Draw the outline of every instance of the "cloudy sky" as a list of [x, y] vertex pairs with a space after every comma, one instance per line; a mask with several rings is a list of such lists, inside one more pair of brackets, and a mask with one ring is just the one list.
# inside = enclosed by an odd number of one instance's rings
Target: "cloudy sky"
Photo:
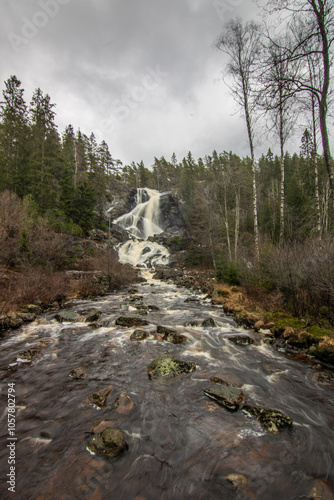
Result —
[[[1, 39], [1, 83], [14, 73], [21, 81], [28, 103], [34, 89], [38, 87], [51, 96], [52, 102], [56, 103], [56, 121], [61, 133], [69, 123], [86, 134], [94, 132], [99, 143], [103, 138], [108, 144], [112, 155], [125, 163], [144, 161], [146, 167], [151, 167], [155, 157], [165, 156], [169, 160], [174, 151], [180, 161], [190, 150], [196, 158], [217, 151], [231, 150], [240, 155], [249, 154], [245, 126], [239, 112], [221, 78], [225, 60], [223, 54], [214, 48], [214, 43], [221, 31], [225, 20], [238, 16], [250, 20], [258, 14], [254, 0], [1, 0], [0, 9]], [[267, 151], [269, 145], [267, 141], [258, 148], [258, 154]]]

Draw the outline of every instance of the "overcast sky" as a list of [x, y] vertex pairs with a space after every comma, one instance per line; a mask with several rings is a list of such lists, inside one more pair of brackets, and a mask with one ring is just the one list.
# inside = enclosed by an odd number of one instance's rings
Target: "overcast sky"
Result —
[[[51, 96], [52, 102], [56, 103], [56, 122], [61, 133], [69, 123], [86, 134], [94, 132], [99, 142], [103, 139], [108, 143], [111, 153], [125, 164], [143, 160], [147, 167], [152, 166], [155, 156], [169, 159], [174, 151], [180, 161], [190, 149], [195, 158], [217, 151], [231, 150], [242, 156], [249, 154], [245, 125], [229, 92], [221, 80], [225, 60], [223, 54], [214, 48], [214, 43], [221, 31], [225, 20], [238, 16], [250, 20], [258, 14], [254, 0], [1, 0], [0, 9], [1, 37], [1, 83], [14, 74], [21, 80], [27, 103], [31, 98], [33, 90], [38, 87]], [[267, 152], [270, 143], [264, 142], [258, 149], [257, 153]]]

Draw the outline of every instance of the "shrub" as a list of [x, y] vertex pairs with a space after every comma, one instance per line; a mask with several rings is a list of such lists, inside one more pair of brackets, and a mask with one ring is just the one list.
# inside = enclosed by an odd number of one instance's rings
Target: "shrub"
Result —
[[93, 263], [94, 269], [101, 272], [107, 282], [107, 287], [109, 291], [120, 288], [134, 282], [138, 281], [138, 271], [128, 264], [123, 264], [119, 262], [117, 252], [111, 247], [106, 248], [108, 249], [98, 251], [93, 259]]

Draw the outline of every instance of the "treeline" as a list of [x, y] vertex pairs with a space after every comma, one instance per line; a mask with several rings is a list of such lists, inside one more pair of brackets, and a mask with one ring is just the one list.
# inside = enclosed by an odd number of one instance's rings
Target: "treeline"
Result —
[[105, 141], [98, 145], [93, 134], [87, 136], [79, 131], [75, 132], [72, 125], [68, 125], [61, 136], [55, 123], [55, 104], [51, 102], [50, 96], [37, 87], [28, 106], [24, 99], [24, 91], [17, 77], [12, 75], [5, 83], [3, 94], [3, 100], [0, 105], [0, 192], [7, 190], [22, 198], [28, 196], [35, 204], [36, 210], [41, 214], [45, 214], [57, 229], [77, 233], [86, 232], [91, 228], [103, 224], [103, 213], [109, 186], [108, 181], [113, 175], [116, 179], [120, 161], [113, 158]]

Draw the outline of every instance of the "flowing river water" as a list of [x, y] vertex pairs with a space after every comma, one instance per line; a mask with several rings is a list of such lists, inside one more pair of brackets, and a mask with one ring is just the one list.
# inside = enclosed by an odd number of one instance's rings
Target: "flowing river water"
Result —
[[[6, 336], [1, 343], [1, 406], [0, 497], [26, 500], [81, 499], [149, 500], [192, 499], [281, 499], [334, 498], [334, 436], [333, 387], [326, 387], [314, 381], [315, 369], [310, 365], [292, 360], [269, 344], [263, 342], [262, 335], [248, 332], [255, 340], [255, 344], [243, 346], [233, 343], [227, 336], [246, 334], [223, 310], [201, 295], [175, 285], [151, 279], [136, 286], [136, 290], [127, 290], [92, 301], [73, 301], [65, 307], [84, 316], [93, 310], [101, 310], [100, 325], [90, 326], [82, 321], [58, 323], [54, 318], [56, 312], [46, 314], [33, 323]], [[248, 401], [263, 407], [279, 410], [293, 419], [293, 427], [274, 434], [264, 430], [258, 422], [241, 411], [231, 413], [207, 397], [202, 391], [211, 386], [210, 378], [219, 372], [240, 381]], [[128, 448], [119, 457], [107, 459], [91, 454], [86, 448], [94, 426], [105, 419], [124, 432]], [[8, 384], [15, 384], [16, 408], [16, 493], [9, 492], [5, 477], [9, 473], [7, 440], [8, 436], [6, 403]], [[162, 354], [171, 354], [181, 360], [195, 362], [196, 370], [187, 376], [149, 380], [147, 368], [151, 361]], [[114, 320], [123, 315], [143, 317], [149, 324], [140, 328], [153, 335], [142, 341], [129, 340], [134, 328], [117, 326]], [[158, 324], [173, 328], [188, 338], [179, 345], [153, 338]], [[84, 403], [87, 395], [112, 385], [113, 390], [103, 410]], [[124, 413], [117, 411], [113, 403], [120, 393], [126, 393], [133, 400], [133, 409]], [[40, 353], [29, 362], [24, 362], [18, 353], [35, 347]], [[85, 378], [75, 379], [69, 376], [70, 371], [80, 366], [86, 374]], [[206, 318], [212, 318], [216, 325], [200, 326]], [[234, 486], [227, 478], [234, 473]]]

